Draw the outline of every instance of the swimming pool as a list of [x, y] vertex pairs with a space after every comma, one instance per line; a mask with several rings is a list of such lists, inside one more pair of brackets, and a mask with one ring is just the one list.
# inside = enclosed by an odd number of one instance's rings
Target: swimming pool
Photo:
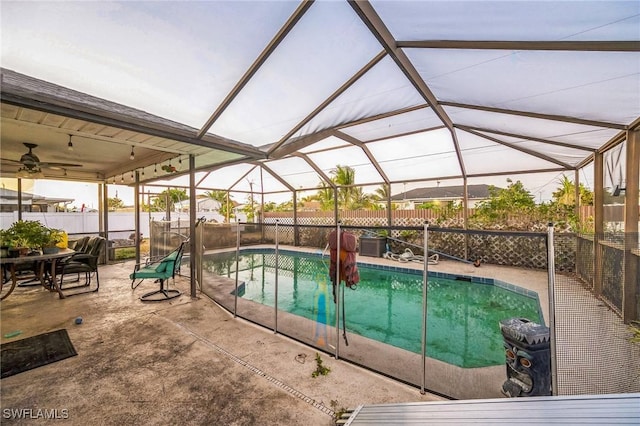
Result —
[[[493, 279], [461, 277], [431, 272], [428, 279], [427, 330], [427, 356], [461, 367], [469, 368], [503, 365], [505, 361], [502, 337], [499, 326], [500, 319], [516, 317], [542, 323], [539, 300], [536, 293]], [[422, 272], [405, 268], [359, 264], [360, 282], [356, 290], [345, 289], [346, 331], [416, 353], [421, 354], [422, 310]], [[328, 272], [328, 256], [280, 250], [278, 261], [278, 309], [324, 324], [335, 328], [335, 308]], [[240, 297], [268, 306], [275, 306], [275, 251], [250, 249], [240, 252], [238, 279], [244, 283], [239, 292]], [[235, 252], [204, 256], [205, 269], [219, 275], [235, 277]]]

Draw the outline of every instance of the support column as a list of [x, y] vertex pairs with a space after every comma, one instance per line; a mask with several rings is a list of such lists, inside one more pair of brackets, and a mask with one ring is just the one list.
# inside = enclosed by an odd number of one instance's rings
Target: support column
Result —
[[339, 192], [339, 188], [335, 185], [333, 189], [334, 191], [334, 224], [338, 224], [339, 220], [340, 220], [339, 213], [339, 204], [338, 200]]
[[580, 184], [579, 169], [576, 169], [574, 173], [574, 187], [575, 185], [574, 192], [575, 201], [574, 204], [574, 213], [576, 217], [580, 218], [581, 198]]
[[18, 177], [17, 182], [17, 190], [18, 194], [17, 203], [17, 213], [18, 221], [22, 221], [22, 179]]
[[136, 245], [135, 250], [135, 259], [137, 265], [141, 262], [140, 244], [142, 239], [140, 237], [141, 233], [140, 231], [141, 227], [140, 200], [140, 175], [137, 170], [135, 173], [134, 202], [134, 228]]
[[294, 246], [297, 246], [296, 247], [300, 245], [299, 237], [298, 218], [298, 205], [297, 201], [298, 195], [298, 191], [294, 189], [293, 196], [293, 215], [294, 237]]
[[106, 180], [102, 183], [98, 184], [98, 195], [99, 227], [99, 234], [106, 239], [106, 245], [107, 249], [104, 250], [102, 262], [107, 263], [109, 262], [109, 233], [108, 216], [109, 212], [108, 203], [108, 192]]
[[626, 324], [638, 319], [639, 306], [639, 286], [640, 278], [638, 268], [640, 253], [638, 230], [639, 213], [640, 169], [639, 161], [640, 155], [640, 129], [627, 131], [626, 152], [625, 220], [624, 226], [625, 234], [624, 271], [623, 306], [623, 320]]
[[604, 225], [603, 221], [604, 217], [604, 190], [603, 186], [604, 172], [604, 167], [603, 163], [604, 157], [600, 151], [594, 154], [594, 243], [593, 288], [596, 295], [601, 295], [602, 291], [602, 250], [600, 244], [600, 240], [604, 234]]
[[[464, 231], [468, 229], [468, 184], [467, 179], [468, 178], [464, 177], [463, 184], [463, 227]], [[469, 260], [469, 234], [465, 232], [464, 236], [465, 242], [464, 247], [464, 251], [463, 258]], [[424, 254], [427, 256], [427, 253]]]
[[[385, 183], [385, 184], [387, 196], [386, 204], [387, 202], [387, 226], [390, 227], [394, 225], [392, 221], [392, 212], [391, 191], [391, 187], [390, 183]], [[390, 232], [388, 236], [391, 236]]]
[[197, 298], [196, 266], [196, 240], [195, 235], [196, 213], [197, 202], [196, 198], [195, 165], [195, 156], [191, 154], [189, 156], [189, 197], [190, 201], [189, 206], [190, 228], [190, 237], [189, 241], [190, 251], [189, 261], [190, 273], [190, 294], [192, 298]]

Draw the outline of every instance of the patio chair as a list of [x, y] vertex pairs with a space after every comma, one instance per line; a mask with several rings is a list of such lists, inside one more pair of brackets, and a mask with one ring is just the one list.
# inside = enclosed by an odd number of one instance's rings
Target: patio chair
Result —
[[71, 248], [76, 251], [76, 253], [82, 252], [86, 252], [90, 238], [89, 236], [83, 236], [73, 242], [73, 244], [70, 244]]
[[171, 279], [175, 279], [175, 275], [179, 268], [183, 254], [185, 242], [182, 242], [177, 248], [167, 255], [157, 260], [148, 260], [143, 263], [136, 264], [134, 268], [134, 272], [130, 274], [132, 290], [136, 288], [144, 279], [154, 279], [161, 287], [157, 290], [143, 294], [140, 298], [143, 301], [163, 301], [175, 298], [182, 294], [179, 290], [165, 288], [165, 282]]
[[[95, 236], [89, 238], [83, 252], [79, 251], [59, 262], [56, 266], [56, 275], [60, 277], [59, 285], [61, 290], [67, 290], [84, 287], [90, 288], [93, 276], [95, 275], [96, 286], [95, 289], [88, 289], [85, 291], [68, 294], [68, 296], [90, 292], [97, 292], [99, 289], [99, 276], [98, 265], [99, 259], [106, 247], [106, 241], [105, 237]], [[77, 274], [77, 279], [73, 282], [79, 282], [82, 272], [85, 278], [84, 283], [65, 288], [65, 283], [64, 279], [65, 275]]]

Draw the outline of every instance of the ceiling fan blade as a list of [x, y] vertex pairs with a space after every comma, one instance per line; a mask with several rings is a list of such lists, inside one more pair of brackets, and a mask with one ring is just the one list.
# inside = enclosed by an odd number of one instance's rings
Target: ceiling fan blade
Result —
[[39, 167], [54, 169], [61, 169], [75, 167], [82, 167], [82, 165], [78, 164], [68, 163], [46, 162], [42, 162], [38, 163]]
[[21, 162], [17, 160], [8, 159], [4, 158], [0, 158], [0, 160], [4, 162], [8, 162], [12, 163], [21, 164]]

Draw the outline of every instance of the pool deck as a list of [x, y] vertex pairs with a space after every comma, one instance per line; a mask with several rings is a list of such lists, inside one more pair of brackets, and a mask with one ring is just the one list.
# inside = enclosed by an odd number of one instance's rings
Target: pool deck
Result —
[[[367, 403], [392, 403], [441, 400], [441, 398], [351, 364], [321, 353], [322, 364], [332, 369], [328, 375], [312, 378], [317, 350], [231, 315], [201, 292], [193, 299], [189, 294], [188, 277], [177, 277], [171, 288], [177, 287], [184, 292], [179, 298], [167, 302], [143, 303], [138, 299], [141, 294], [159, 287], [149, 280], [132, 291], [128, 277], [133, 270], [133, 262], [100, 266], [100, 291], [63, 299], [39, 286], [19, 288], [0, 304], [1, 343], [8, 342], [63, 328], [67, 330], [78, 355], [70, 358], [4, 378], [0, 382], [0, 412], [10, 414], [1, 419], [2, 425], [46, 423], [43, 410], [65, 418], [60, 421], [70, 425], [158, 425], [179, 424], [202, 425], [335, 425], [334, 415], [345, 409]], [[77, 326], [74, 321], [80, 315], [84, 321]]]
[[[443, 400], [438, 396], [418, 389], [323, 353], [320, 358], [332, 371], [326, 376], [312, 378], [317, 350], [233, 315], [199, 291], [195, 298], [190, 297], [188, 277], [177, 277], [174, 286], [183, 291], [183, 295], [171, 301], [158, 303], [141, 303], [138, 296], [157, 287], [153, 282], [145, 282], [137, 290], [131, 290], [129, 276], [133, 269], [133, 262], [100, 266], [100, 291], [64, 299], [40, 287], [19, 288], [0, 304], [1, 343], [8, 342], [63, 328], [67, 329], [78, 356], [1, 379], [0, 411], [13, 408], [14, 412], [34, 416], [38, 410], [66, 410], [65, 424], [138, 425], [194, 424], [265, 425], [287, 424], [334, 425], [334, 415], [344, 409], [371, 404], [395, 404]], [[547, 307], [547, 272], [487, 265], [478, 268], [455, 261], [443, 260], [430, 268], [436, 271], [493, 278], [538, 291], [543, 309]], [[606, 359], [626, 371], [637, 371], [640, 346], [625, 347], [624, 325], [610, 318], [606, 309], [598, 305], [594, 309], [606, 311], [594, 324], [592, 314], [576, 308], [566, 313], [574, 318], [575, 330], [592, 332], [593, 325], [607, 324], [607, 332], [618, 339], [609, 346], [617, 358], [613, 362], [611, 352], [605, 352]], [[486, 390], [493, 391], [504, 378], [504, 367], [496, 367], [496, 372]], [[560, 351], [583, 350], [585, 344], [576, 332], [576, 342], [565, 345]], [[15, 417], [2, 419], [2, 424], [30, 424], [39, 422]], [[391, 260], [359, 257], [360, 261], [393, 265]], [[632, 376], [626, 392], [638, 392], [639, 380]], [[397, 360], [380, 352], [380, 362], [399, 364]], [[355, 336], [349, 336], [353, 347], [360, 346]], [[85, 320], [80, 326], [73, 323], [78, 315]], [[597, 393], [580, 386], [579, 393]], [[283, 318], [278, 327], [289, 327]], [[572, 374], [581, 370], [574, 368], [566, 370]], [[419, 263], [402, 266], [420, 268]], [[18, 332], [16, 337], [3, 337]], [[588, 322], [592, 328], [584, 330]]]

